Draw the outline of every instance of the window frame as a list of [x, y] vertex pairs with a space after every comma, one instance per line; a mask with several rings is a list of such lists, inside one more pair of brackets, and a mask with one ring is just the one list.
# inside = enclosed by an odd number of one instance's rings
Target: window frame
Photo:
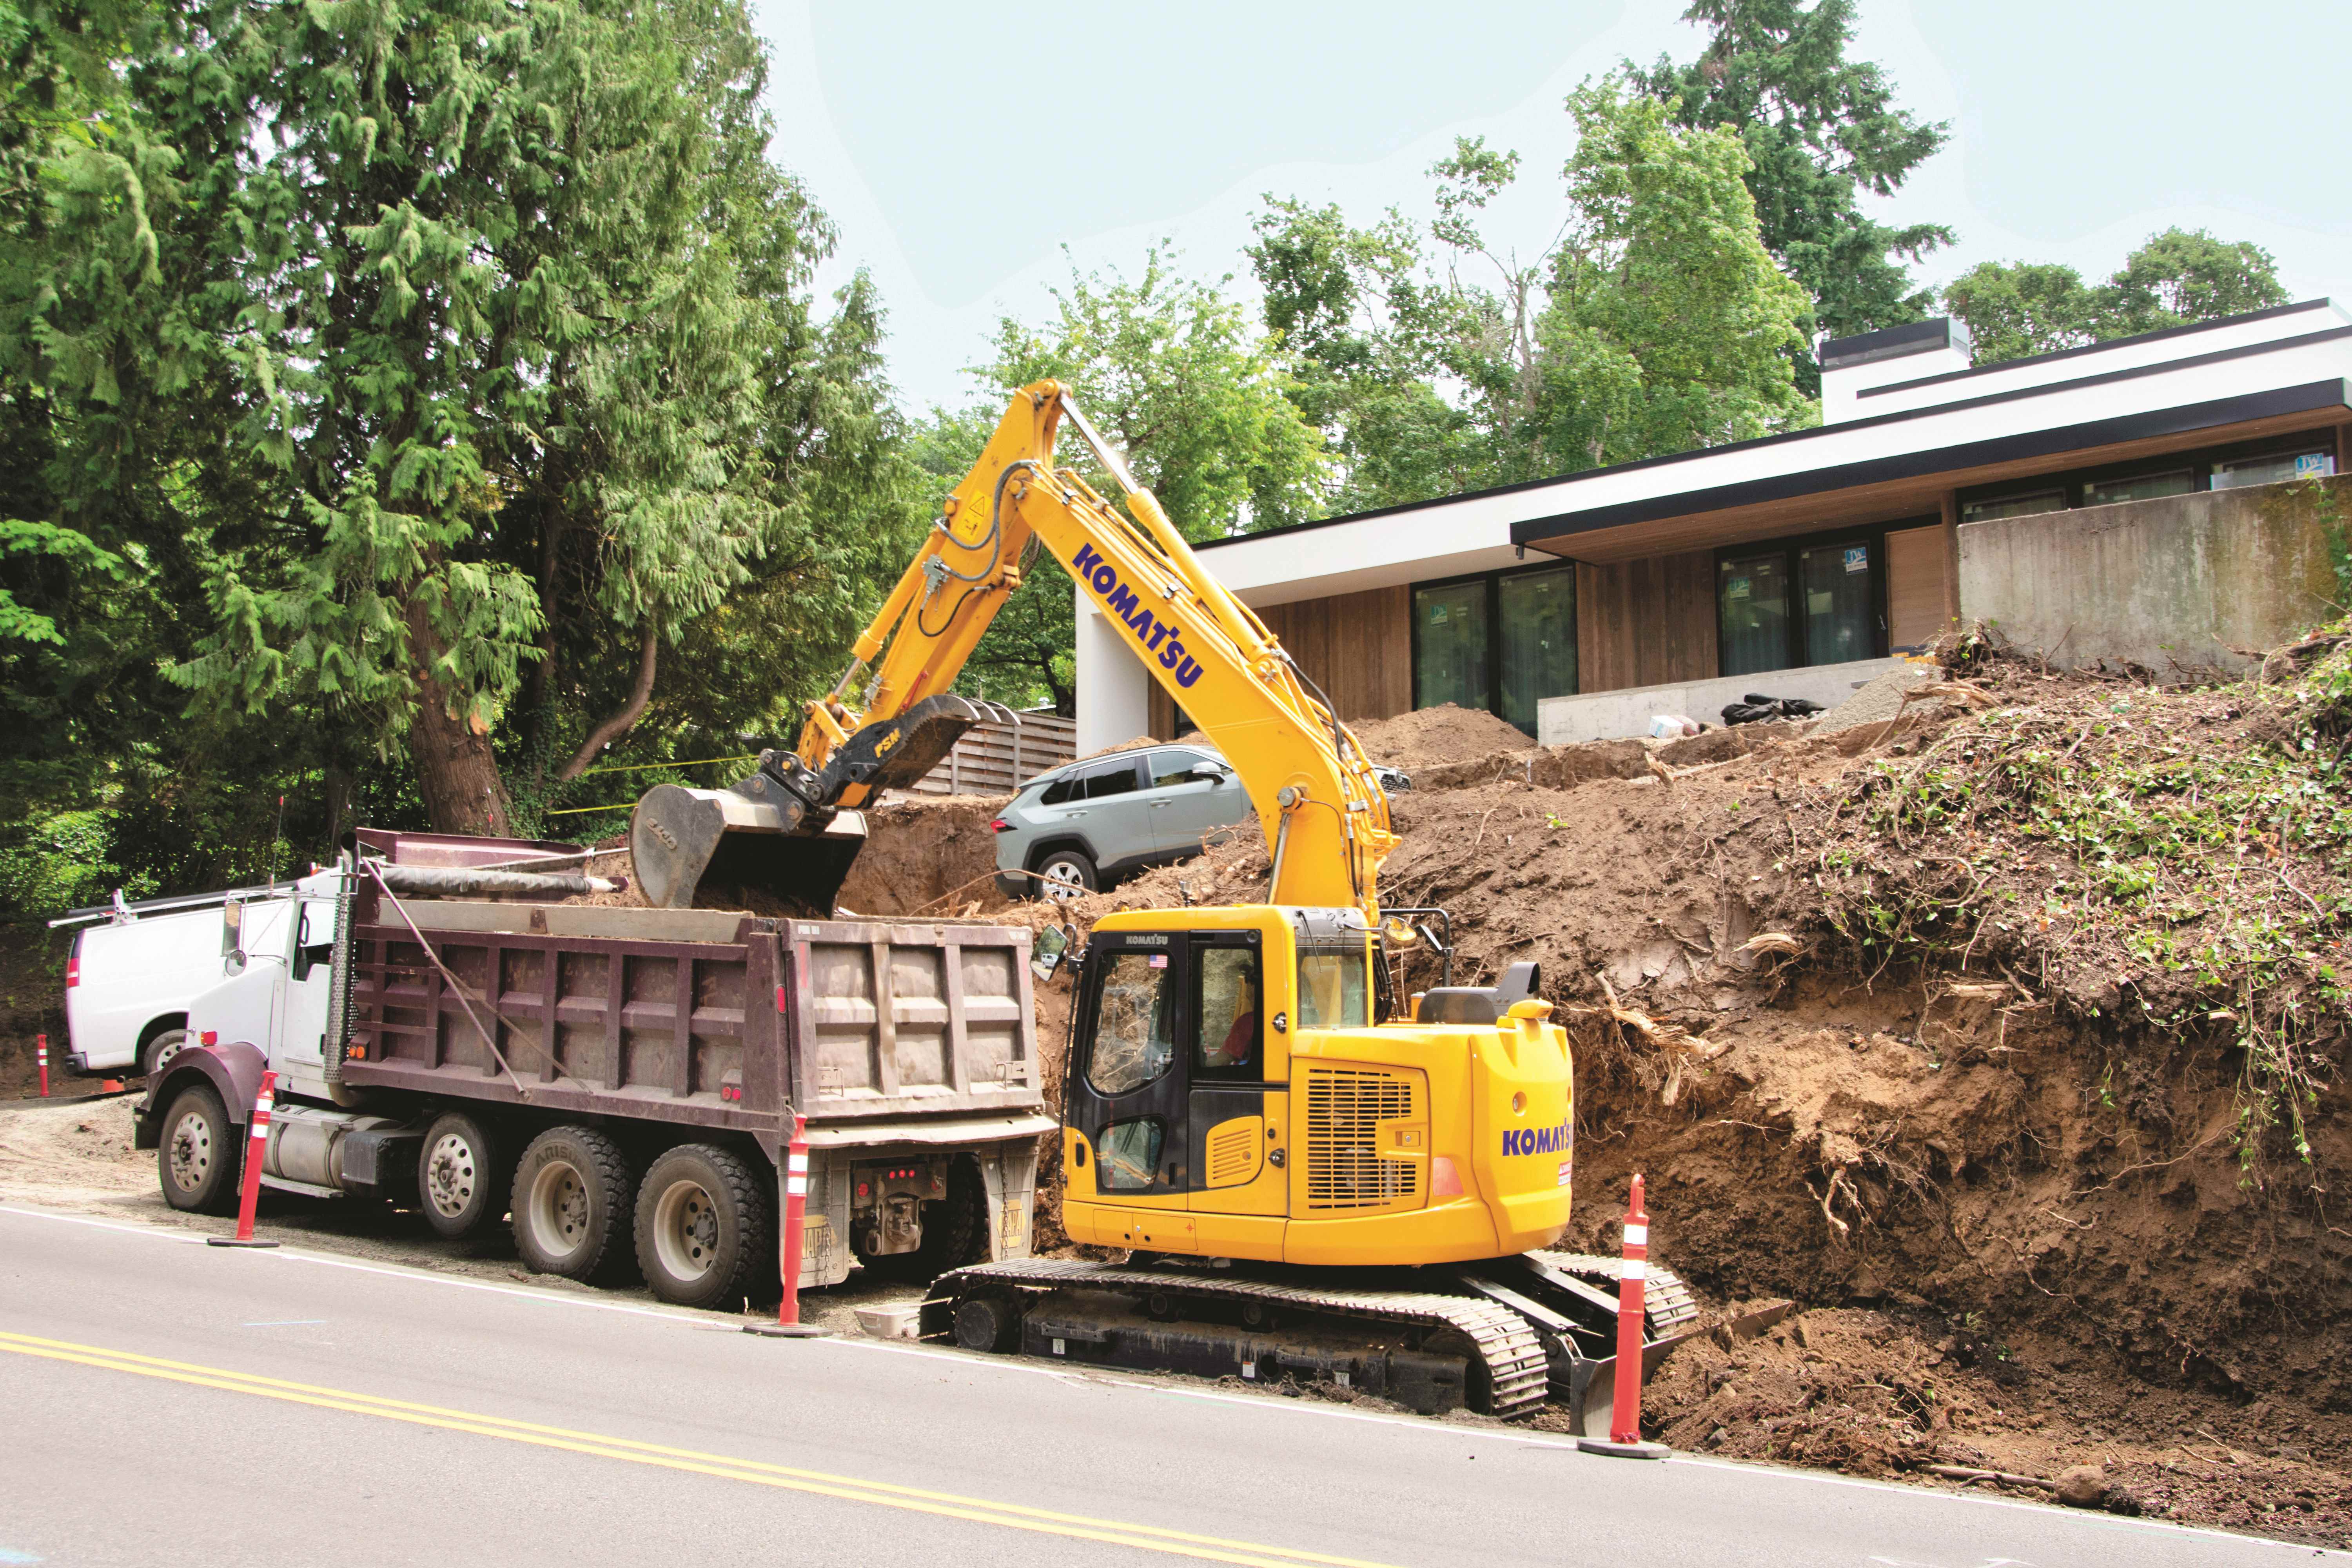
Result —
[[[1806, 638], [1810, 618], [1803, 603], [1802, 555], [1812, 550], [1864, 544], [1868, 549], [1873, 658], [1889, 658], [1891, 614], [1886, 554], [1886, 534], [1940, 523], [1940, 517], [1923, 515], [1717, 547], [1714, 552], [1712, 602], [1717, 645], [1717, 678], [1758, 679], [1787, 669], [1821, 668], [1807, 658]], [[1787, 629], [1790, 661], [1771, 671], [1729, 672], [1726, 647], [1721, 633], [1723, 568], [1727, 563], [1777, 554], [1782, 557], [1791, 596]]]
[[1502, 656], [1501, 584], [1504, 579], [1549, 573], [1565, 573], [1571, 586], [1570, 615], [1577, 643], [1577, 667], [1574, 690], [1549, 694], [1554, 696], [1580, 695], [1584, 670], [1581, 656], [1581, 581], [1574, 561], [1556, 559], [1543, 563], [1414, 581], [1408, 585], [1409, 659], [1412, 709], [1418, 710], [1423, 706], [1421, 657], [1423, 637], [1417, 601], [1422, 591], [1483, 584], [1486, 623], [1486, 687], [1483, 709], [1502, 718]]

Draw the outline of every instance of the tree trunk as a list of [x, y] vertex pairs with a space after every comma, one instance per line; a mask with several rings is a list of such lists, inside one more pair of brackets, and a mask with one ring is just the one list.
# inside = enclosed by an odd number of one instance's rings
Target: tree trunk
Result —
[[630, 695], [621, 709], [599, 724], [557, 776], [560, 782], [570, 782], [581, 776], [595, 761], [606, 745], [630, 732], [648, 704], [656, 679], [658, 645], [657, 631], [649, 619], [642, 637], [638, 671]]
[[406, 617], [418, 669], [418, 704], [408, 737], [420, 788], [435, 832], [501, 836], [510, 831], [510, 805], [487, 727], [474, 725], [462, 711], [453, 714], [453, 694], [429, 672], [444, 647], [421, 605], [412, 598]]

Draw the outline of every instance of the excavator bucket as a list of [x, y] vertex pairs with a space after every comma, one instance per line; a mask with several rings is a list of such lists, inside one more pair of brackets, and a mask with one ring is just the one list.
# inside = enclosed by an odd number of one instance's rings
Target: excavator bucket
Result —
[[1016, 721], [1002, 705], [942, 693], [911, 704], [895, 719], [861, 726], [815, 770], [790, 752], [764, 752], [758, 771], [723, 791], [658, 785], [640, 799], [632, 816], [631, 847], [636, 875], [648, 902], [656, 907], [694, 907], [699, 892], [741, 905], [763, 896], [778, 900], [793, 912], [828, 915], [866, 836], [860, 813], [832, 809], [848, 789], [863, 788], [862, 802], [919, 782], [975, 723]]
[[641, 798], [631, 819], [631, 850], [635, 874], [647, 902], [656, 907], [692, 908], [704, 897], [744, 906], [772, 899], [784, 912], [828, 916], [866, 837], [865, 816], [855, 810], [836, 812], [824, 827], [811, 833], [802, 826], [808, 808], [786, 792], [771, 788], [780, 801], [757, 799], [738, 788], [714, 791], [661, 784]]

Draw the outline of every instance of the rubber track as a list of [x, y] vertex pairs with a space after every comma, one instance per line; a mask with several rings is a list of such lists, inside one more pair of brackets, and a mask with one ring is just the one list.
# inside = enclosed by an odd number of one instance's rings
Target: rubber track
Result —
[[1403, 1322], [1451, 1328], [1471, 1341], [1486, 1370], [1490, 1394], [1489, 1414], [1507, 1419], [1534, 1414], [1544, 1404], [1549, 1384], [1546, 1353], [1532, 1327], [1508, 1309], [1480, 1298], [1433, 1293], [1312, 1289], [1246, 1279], [1213, 1279], [1195, 1273], [1096, 1264], [1080, 1259], [1020, 1259], [957, 1269], [942, 1276], [933, 1285], [933, 1300], [951, 1301], [980, 1284], [1008, 1284], [1044, 1288], [1101, 1288], [1157, 1291], [1217, 1300], [1274, 1302], [1373, 1321]]
[[[1643, 1307], [1645, 1337], [1651, 1341], [1662, 1340], [1699, 1318], [1699, 1307], [1688, 1286], [1674, 1271], [1654, 1262], [1646, 1264]], [[1614, 1289], [1620, 1279], [1621, 1259], [1608, 1257], [1540, 1251], [1528, 1255], [1569, 1274]]]

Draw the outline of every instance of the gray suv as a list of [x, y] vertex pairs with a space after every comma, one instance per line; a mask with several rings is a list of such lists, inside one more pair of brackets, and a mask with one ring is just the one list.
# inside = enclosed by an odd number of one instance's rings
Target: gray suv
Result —
[[1074, 763], [1029, 782], [994, 821], [998, 887], [1007, 897], [1066, 900], [1108, 885], [1125, 874], [1199, 854], [1207, 832], [1236, 822], [1251, 813], [1251, 802], [1228, 763], [1203, 744], [1179, 742]]

